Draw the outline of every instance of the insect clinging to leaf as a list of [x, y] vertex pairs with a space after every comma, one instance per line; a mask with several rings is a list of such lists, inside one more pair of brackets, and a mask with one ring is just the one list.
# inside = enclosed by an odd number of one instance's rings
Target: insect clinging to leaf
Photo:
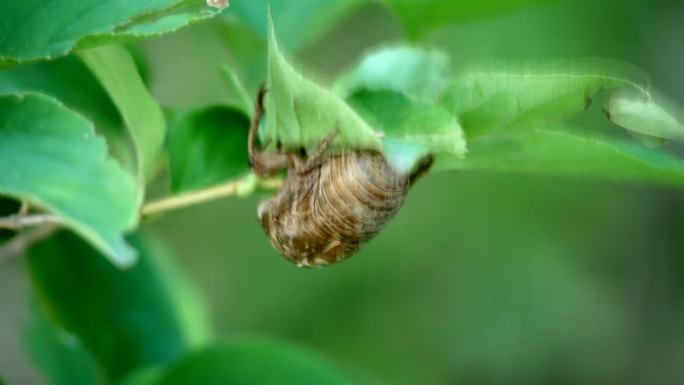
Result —
[[310, 154], [303, 149], [295, 150], [279, 148], [276, 153], [258, 150], [256, 146], [257, 131], [264, 112], [264, 98], [267, 91], [262, 88], [258, 95], [249, 134], [248, 145], [250, 163], [255, 174], [260, 177], [269, 177], [285, 169], [288, 173], [284, 183], [276, 195], [260, 204], [258, 208], [258, 217], [274, 248], [287, 258], [301, 267], [320, 267], [344, 260], [353, 254], [366, 242], [376, 235], [400, 208], [409, 189], [416, 179], [428, 171], [433, 161], [431, 156], [425, 157], [413, 171], [405, 174], [395, 171], [380, 151], [348, 149], [340, 153], [330, 154], [330, 146], [337, 139], [338, 130], [332, 127], [330, 132]]

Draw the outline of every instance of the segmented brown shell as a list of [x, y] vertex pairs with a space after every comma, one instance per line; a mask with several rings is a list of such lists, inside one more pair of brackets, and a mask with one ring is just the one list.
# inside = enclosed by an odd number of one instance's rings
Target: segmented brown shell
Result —
[[412, 177], [399, 175], [388, 165], [383, 155], [377, 152], [357, 151], [332, 156], [324, 160], [320, 165], [302, 173], [296, 171], [296, 167], [290, 165], [287, 179], [277, 195], [261, 204], [258, 211], [259, 218], [274, 247], [287, 258], [303, 267], [318, 267], [344, 260], [358, 250], [361, 245], [377, 234], [400, 207], [407, 193]]

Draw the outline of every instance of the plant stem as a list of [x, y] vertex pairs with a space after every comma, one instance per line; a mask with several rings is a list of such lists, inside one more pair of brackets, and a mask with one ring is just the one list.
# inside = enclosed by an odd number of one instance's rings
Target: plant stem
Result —
[[[34, 244], [53, 234], [59, 229], [62, 222], [59, 217], [53, 215], [41, 213], [35, 214], [29, 214], [30, 206], [23, 201], [19, 212], [13, 215], [5, 217], [0, 217], [0, 229], [18, 231], [30, 226], [37, 228], [20, 233], [0, 246], [0, 264], [8, 261], [15, 256], [21, 255]], [[145, 217], [226, 197], [237, 195], [258, 189], [270, 190], [279, 188], [282, 184], [282, 180], [277, 178], [261, 180], [257, 180], [247, 177], [242, 179], [213, 187], [163, 199], [145, 204], [141, 211], [141, 217]]]
[[48, 223], [34, 229], [18, 235], [8, 241], [0, 246], [0, 265], [7, 262], [17, 256], [22, 255], [34, 244], [54, 234], [60, 227], [54, 223]]
[[[232, 182], [201, 190], [191, 192], [180, 195], [162, 199], [145, 204], [141, 211], [141, 216], [144, 218], [164, 212], [178, 209], [239, 194], [240, 189], [244, 186], [246, 180], [238, 180]], [[279, 187], [283, 182], [279, 179], [268, 179], [266, 180], [260, 180], [256, 182], [256, 187], [264, 189], [274, 189]]]
[[22, 209], [20, 213], [6, 217], [0, 218], [0, 229], [15, 230], [19, 230], [26, 227], [47, 224], [61, 224], [61, 220], [56, 216], [48, 214], [24, 214]]

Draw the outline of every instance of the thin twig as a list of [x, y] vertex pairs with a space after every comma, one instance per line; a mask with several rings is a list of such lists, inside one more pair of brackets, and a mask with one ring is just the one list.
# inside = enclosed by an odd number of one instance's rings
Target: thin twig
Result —
[[[231, 196], [238, 195], [240, 188], [244, 186], [245, 180], [238, 180], [221, 185], [176, 196], [165, 198], [145, 204], [140, 212], [143, 218], [164, 212], [199, 204], [214, 200]], [[264, 189], [274, 189], [282, 185], [282, 181], [278, 179], [269, 179], [257, 181], [257, 187]]]
[[280, 178], [269, 178], [271, 179], [267, 179], [259, 180], [257, 185], [259, 189], [266, 190], [276, 190], [283, 186], [283, 180]]
[[33, 245], [55, 233], [59, 229], [59, 225], [52, 223], [48, 223], [26, 232], [18, 234], [16, 236], [0, 246], [0, 264], [6, 263], [15, 257], [22, 255]]
[[23, 209], [17, 214], [0, 218], [0, 229], [15, 230], [19, 230], [26, 227], [35, 226], [46, 224], [60, 224], [61, 220], [56, 216], [48, 214], [23, 214]]
[[26, 215], [29, 213], [30, 209], [30, 204], [26, 201], [21, 201], [20, 210], [19, 208], [18, 214], [21, 215]]
[[[29, 214], [30, 208], [27, 204], [23, 203], [18, 213], [7, 217], [0, 218], [0, 229], [19, 231], [29, 226], [37, 228], [19, 234], [0, 246], [0, 264], [6, 262], [16, 256], [24, 254], [32, 245], [51, 235], [59, 229], [62, 222], [59, 217], [48, 214]], [[282, 184], [282, 180], [276, 179], [257, 180], [254, 185], [249, 186], [249, 179], [245, 179], [236, 181], [210, 188], [172, 197], [149, 203], [143, 206], [141, 212], [142, 218], [168, 211], [202, 203], [226, 197], [240, 194], [242, 189], [247, 185], [251, 188], [256, 188], [269, 190], [279, 188]]]

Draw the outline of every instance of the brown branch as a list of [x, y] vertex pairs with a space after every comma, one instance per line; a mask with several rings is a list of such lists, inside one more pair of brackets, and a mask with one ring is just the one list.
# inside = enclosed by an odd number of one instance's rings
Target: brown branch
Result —
[[23, 255], [31, 246], [52, 235], [59, 229], [59, 225], [52, 223], [48, 223], [26, 232], [16, 235], [16, 236], [0, 246], [0, 264], [6, 263], [17, 256]]
[[0, 229], [13, 230], [20, 230], [27, 227], [36, 226], [47, 224], [61, 224], [61, 220], [56, 216], [48, 214], [25, 214], [26, 210], [22, 206], [22, 210], [17, 214], [0, 218]]
[[[19, 255], [24, 254], [31, 246], [55, 233], [63, 223], [58, 216], [43, 213], [29, 214], [29, 206], [23, 202], [18, 214], [0, 218], [0, 229], [19, 231], [28, 227], [36, 227], [18, 234], [0, 246], [0, 264], [4, 263]], [[243, 190], [250, 191], [256, 188], [270, 190], [279, 188], [282, 184], [282, 180], [276, 179], [254, 180], [252, 175], [240, 180], [209, 188], [163, 199], [143, 205], [140, 216], [145, 217], [226, 197], [244, 194]]]

